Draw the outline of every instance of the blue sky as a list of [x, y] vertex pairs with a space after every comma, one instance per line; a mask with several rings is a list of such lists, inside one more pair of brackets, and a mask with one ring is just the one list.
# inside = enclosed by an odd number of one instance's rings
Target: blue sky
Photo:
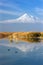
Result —
[[26, 13], [29, 15], [36, 16], [42, 19], [43, 17], [43, 0], [0, 0], [0, 20], [5, 20], [14, 19]]

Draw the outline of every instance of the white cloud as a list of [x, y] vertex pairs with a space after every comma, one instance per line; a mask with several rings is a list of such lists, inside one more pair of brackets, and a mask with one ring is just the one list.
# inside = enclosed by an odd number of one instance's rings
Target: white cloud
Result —
[[3, 6], [7, 8], [8, 7], [16, 11], [22, 12], [23, 11], [19, 6], [17, 3], [12, 4], [8, 3], [6, 3], [0, 2], [0, 6]]
[[[4, 9], [2, 9], [4, 10], [0, 9], [0, 14], [7, 14], [19, 16], [25, 12], [19, 7], [20, 6], [16, 3], [13, 4], [11, 3], [0, 2], [0, 6], [2, 6], [8, 9], [9, 10]], [[11, 9], [9, 9], [9, 8], [10, 8]]]
[[43, 16], [43, 9], [41, 8], [35, 8], [35, 11], [38, 15]]
[[18, 15], [18, 16], [22, 14], [20, 12], [16, 12], [4, 10], [0, 10], [0, 14], [7, 14], [14, 15]]

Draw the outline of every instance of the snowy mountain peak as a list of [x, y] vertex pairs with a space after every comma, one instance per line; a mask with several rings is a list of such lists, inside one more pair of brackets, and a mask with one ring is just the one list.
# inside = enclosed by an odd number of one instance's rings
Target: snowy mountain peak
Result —
[[29, 15], [26, 13], [21, 17], [25, 17]]
[[29, 15], [26, 13], [17, 19], [16, 20], [17, 22], [28, 23], [29, 22], [30, 23], [34, 23], [34, 17], [30, 15]]
[[29, 15], [25, 13], [25, 14], [19, 17], [18, 19], [21, 19], [29, 17], [27, 16]]
[[18, 18], [17, 21], [24, 22], [28, 22], [30, 18], [29, 17], [27, 13], [25, 13], [25, 14]]

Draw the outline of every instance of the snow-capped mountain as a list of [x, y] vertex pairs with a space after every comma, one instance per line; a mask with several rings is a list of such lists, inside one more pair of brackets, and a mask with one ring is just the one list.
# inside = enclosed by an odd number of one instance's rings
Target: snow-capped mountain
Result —
[[[0, 21], [0, 23], [35, 23], [40, 22], [40, 19], [37, 17], [31, 16], [33, 15], [29, 15], [26, 13], [21, 16], [15, 19], [8, 20]], [[41, 20], [41, 22], [42, 22], [42, 21]]]
[[34, 22], [33, 16], [31, 16], [26, 13], [20, 17], [15, 20], [18, 22], [26, 23], [29, 22]]

